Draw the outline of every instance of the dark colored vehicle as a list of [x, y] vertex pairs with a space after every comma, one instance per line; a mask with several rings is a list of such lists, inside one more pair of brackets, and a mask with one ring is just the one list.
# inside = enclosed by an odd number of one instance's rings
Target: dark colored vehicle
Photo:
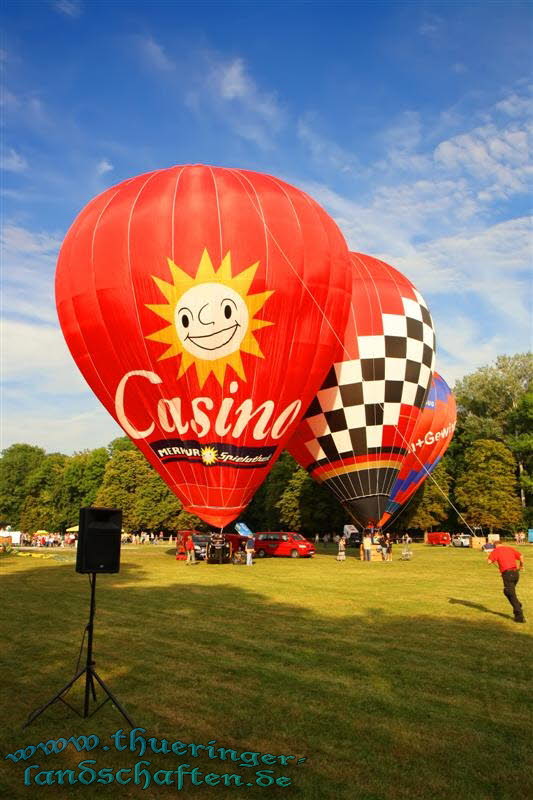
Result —
[[198, 534], [193, 534], [192, 539], [194, 544], [195, 554], [195, 558], [198, 560], [205, 560], [207, 552], [207, 546], [209, 542], [209, 536], [206, 534], [200, 533]]
[[207, 549], [207, 562], [210, 564], [222, 564], [229, 563], [231, 558], [231, 546], [222, 532], [212, 532], [209, 538]]
[[262, 532], [255, 535], [255, 553], [257, 557], [274, 556], [298, 558], [299, 557], [312, 557], [315, 553], [314, 544], [310, 543], [303, 535], [295, 532]]

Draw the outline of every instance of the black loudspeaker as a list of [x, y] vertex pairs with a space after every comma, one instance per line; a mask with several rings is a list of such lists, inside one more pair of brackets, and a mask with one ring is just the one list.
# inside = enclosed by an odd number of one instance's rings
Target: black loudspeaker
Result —
[[116, 509], [87, 507], [80, 509], [76, 567], [77, 573], [118, 573], [120, 568], [120, 552], [122, 525], [122, 510]]

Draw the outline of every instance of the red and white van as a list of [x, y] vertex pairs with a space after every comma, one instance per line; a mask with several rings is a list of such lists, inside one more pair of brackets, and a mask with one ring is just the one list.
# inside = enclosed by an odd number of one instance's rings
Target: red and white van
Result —
[[446, 532], [432, 532], [427, 534], [427, 543], [433, 545], [447, 546], [451, 544], [451, 538], [450, 533]]

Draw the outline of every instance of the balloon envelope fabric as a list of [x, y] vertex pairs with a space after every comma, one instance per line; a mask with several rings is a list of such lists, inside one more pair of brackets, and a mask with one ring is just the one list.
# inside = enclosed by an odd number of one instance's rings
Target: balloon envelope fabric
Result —
[[270, 176], [240, 170], [197, 165], [173, 167], [138, 176], [108, 190], [89, 203], [71, 226], [60, 252], [56, 276], [56, 302], [62, 330], [75, 361], [96, 395], [188, 509], [213, 525], [224, 527], [241, 513], [272, 466], [322, 382], [339, 344], [335, 325], [345, 326], [350, 302], [349, 254], [341, 233], [327, 213], [306, 194]]
[[318, 481], [327, 484], [357, 522], [364, 526], [377, 524], [385, 509], [390, 492], [409, 449], [412, 433], [429, 388], [434, 367], [435, 337], [431, 317], [424, 299], [407, 278], [386, 263], [367, 255], [351, 252], [352, 290], [350, 314], [335, 361], [288, 447], [297, 461]]
[[404, 462], [394, 485], [385, 511], [379, 523], [383, 527], [390, 523], [406, 505], [419, 487], [438, 464], [450, 444], [456, 425], [456, 403], [455, 398], [445, 380], [435, 371], [425, 404], [413, 432], [409, 453]]

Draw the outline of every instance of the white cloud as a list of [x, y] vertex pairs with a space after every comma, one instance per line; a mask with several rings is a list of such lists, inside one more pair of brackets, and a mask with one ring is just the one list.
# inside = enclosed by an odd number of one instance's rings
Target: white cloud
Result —
[[425, 37], [432, 38], [436, 37], [441, 32], [444, 21], [441, 17], [433, 14], [426, 13], [423, 21], [419, 26], [418, 30], [421, 35]]
[[28, 168], [28, 164], [25, 158], [12, 148], [9, 148], [2, 158], [1, 165], [1, 169], [17, 173], [23, 172]]
[[2, 347], [3, 377], [6, 382], [27, 378], [28, 384], [37, 387], [39, 392], [85, 392], [86, 388], [73, 363], [58, 325], [51, 326], [4, 318], [2, 322]]
[[221, 61], [212, 68], [211, 79], [218, 90], [222, 99], [228, 101], [237, 100], [247, 109], [257, 115], [274, 128], [279, 128], [282, 114], [274, 93], [268, 93], [260, 90], [256, 83], [248, 73], [243, 59], [236, 58], [228, 62]]
[[2, 244], [7, 253], [34, 254], [49, 254], [57, 251], [60, 245], [61, 241], [57, 236], [46, 232], [42, 232], [36, 233], [19, 226], [9, 223], [3, 226], [1, 234], [2, 238]]
[[437, 239], [418, 248], [421, 257], [427, 262], [429, 275], [433, 267], [452, 266], [461, 276], [460, 285], [461, 291], [474, 293], [485, 305], [491, 307], [495, 318], [506, 316], [516, 327], [525, 330], [531, 322], [531, 287], [529, 278], [531, 265], [531, 219], [524, 217], [503, 222], [478, 231]]
[[[5, 267], [3, 272], [2, 303], [4, 316], [0, 332], [0, 357], [3, 382], [1, 432], [3, 448], [14, 442], [26, 441], [42, 446], [49, 451], [71, 452], [84, 447], [90, 448], [107, 443], [122, 432], [104, 410], [94, 408], [96, 402], [77, 368], [67, 347], [58, 323], [54, 299], [54, 268], [61, 239], [55, 234], [44, 231], [33, 231], [9, 222], [2, 229], [2, 254]], [[80, 413], [80, 408], [91, 409]]]
[[186, 101], [190, 108], [198, 112], [205, 105], [209, 105], [210, 115], [215, 111], [220, 121], [227, 125], [240, 137], [253, 142], [263, 149], [272, 147], [272, 137], [280, 131], [285, 121], [285, 116], [275, 93], [262, 90], [250, 74], [243, 59], [239, 57], [227, 60], [211, 53], [206, 56], [205, 65], [196, 71], [201, 77], [196, 84], [191, 84], [186, 96]]
[[4, 110], [4, 114], [14, 119], [16, 122], [28, 127], [37, 128], [41, 137], [45, 129], [49, 129], [52, 125], [52, 121], [49, 116], [42, 101], [35, 94], [27, 93], [14, 94], [7, 87], [3, 87], [0, 93], [0, 105]]
[[435, 148], [434, 155], [436, 164], [446, 169], [449, 173], [470, 175], [479, 183], [478, 197], [484, 202], [490, 202], [494, 200], [528, 192], [530, 179], [533, 171], [529, 163], [528, 138], [531, 126], [520, 127], [514, 123], [506, 128], [500, 130], [493, 122], [442, 142]]
[[[470, 220], [454, 218], [458, 208], [466, 208], [472, 197], [472, 188], [465, 180], [439, 182], [422, 181], [377, 189], [366, 205], [354, 202], [320, 185], [312, 184], [303, 187], [332, 213], [344, 234], [351, 250], [372, 254], [397, 268], [407, 276], [423, 294], [430, 306], [442, 310], [436, 319], [438, 342], [449, 354], [446, 366], [453, 379], [501, 354], [529, 348], [531, 339], [531, 225], [528, 217], [520, 217], [489, 225], [472, 215]], [[472, 313], [469, 324], [465, 324], [465, 308], [470, 308]], [[453, 236], [443, 232], [458, 229]]]
[[79, 0], [56, 0], [53, 5], [54, 9], [65, 16], [72, 18], [77, 18], [81, 16], [83, 12], [83, 3]]
[[530, 95], [520, 95], [514, 92], [495, 105], [495, 109], [504, 113], [510, 117], [516, 117], [531, 118], [533, 115], [533, 101]]
[[312, 117], [308, 114], [298, 120], [298, 127], [297, 129], [299, 138], [308, 148], [314, 160], [321, 165], [326, 164], [343, 173], [350, 173], [354, 172], [357, 166], [357, 160], [355, 156], [332, 141], [320, 135], [314, 130]]
[[103, 157], [98, 163], [96, 167], [96, 172], [98, 176], [104, 175], [108, 172], [112, 171], [114, 168], [113, 164], [107, 159]]
[[156, 41], [152, 36], [140, 38], [140, 47], [141, 53], [146, 63], [151, 67], [163, 72], [169, 72], [175, 70], [175, 64], [167, 55], [163, 46]]
[[19, 315], [40, 322], [49, 323], [57, 321], [53, 296], [53, 277], [56, 259], [61, 241], [57, 235], [46, 232], [34, 232], [8, 222], [1, 229], [1, 241], [3, 268], [2, 275], [2, 305], [4, 313], [11, 316]]
[[512, 353], [516, 351], [509, 339], [498, 333], [484, 340], [484, 328], [474, 319], [464, 314], [448, 315], [432, 313], [437, 333], [437, 357], [436, 370], [452, 388], [455, 382], [480, 367], [493, 362], [497, 356], [507, 353]]
[[34, 410], [30, 413], [14, 410], [5, 414], [1, 431], [1, 448], [4, 449], [14, 443], [27, 442], [42, 447], [48, 452], [60, 452], [69, 455], [77, 451], [105, 446], [114, 439], [125, 434], [104, 408], [97, 408], [87, 412], [66, 414], [57, 411], [49, 405]]
[[137, 40], [142, 57], [149, 66], [161, 73], [175, 73], [177, 77], [186, 76], [182, 82], [175, 80], [173, 84], [190, 110], [201, 116], [206, 108], [209, 117], [228, 127], [241, 138], [251, 141], [265, 149], [272, 147], [272, 137], [280, 131], [285, 122], [285, 115], [275, 92], [270, 92], [260, 87], [252, 75], [244, 59], [240, 57], [227, 58], [213, 51], [185, 50], [181, 48], [175, 59], [169, 57], [162, 44], [150, 36]]

